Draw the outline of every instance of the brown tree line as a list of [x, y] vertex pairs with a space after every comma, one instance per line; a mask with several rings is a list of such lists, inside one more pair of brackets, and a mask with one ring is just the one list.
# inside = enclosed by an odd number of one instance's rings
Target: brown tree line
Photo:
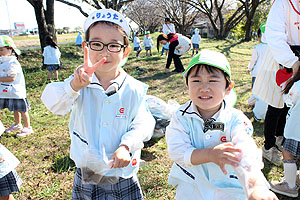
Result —
[[45, 46], [45, 37], [48, 35], [52, 35], [56, 41], [56, 38], [54, 16], [54, 2], [57, 1], [76, 8], [86, 17], [89, 15], [76, 2], [87, 3], [89, 4], [97, 9], [101, 9], [102, 7], [115, 9], [124, 13], [136, 23], [137, 23], [142, 31], [149, 30], [152, 32], [162, 25], [165, 17], [169, 17], [175, 25], [177, 32], [185, 34], [187, 30], [191, 28], [196, 20], [208, 21], [212, 28], [215, 36], [218, 39], [225, 39], [236, 25], [240, 23], [243, 20], [245, 31], [245, 35], [244, 40], [248, 41], [251, 40], [253, 23], [256, 11], [259, 5], [269, 0], [184, 0], [79, 0], [75, 1], [69, 0], [46, 0], [45, 3], [46, 7], [44, 7], [43, 0], [26, 0], [32, 5], [34, 9], [38, 26], [40, 42], [42, 50]]

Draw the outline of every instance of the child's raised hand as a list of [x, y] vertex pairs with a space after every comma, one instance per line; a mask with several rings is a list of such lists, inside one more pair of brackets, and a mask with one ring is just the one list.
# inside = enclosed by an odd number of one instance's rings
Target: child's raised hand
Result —
[[111, 158], [111, 160], [113, 160], [112, 164], [112, 168], [122, 168], [128, 166], [131, 160], [130, 154], [128, 150], [128, 147], [124, 145], [121, 145], [114, 153]]
[[84, 47], [84, 64], [81, 66], [77, 67], [74, 71], [74, 77], [71, 82], [71, 86], [75, 91], [79, 91], [81, 89], [85, 87], [91, 83], [93, 74], [106, 60], [106, 58], [103, 58], [97, 62], [97, 63], [92, 66], [89, 66], [88, 63], [88, 47]]
[[236, 148], [233, 143], [229, 142], [227, 143], [221, 144], [216, 146], [209, 151], [209, 156], [213, 162], [219, 166], [224, 174], [227, 174], [227, 172], [225, 168], [225, 164], [228, 164], [234, 166], [232, 167], [236, 167], [238, 166], [241, 159], [240, 158], [239, 153], [241, 153], [241, 149], [240, 148]]

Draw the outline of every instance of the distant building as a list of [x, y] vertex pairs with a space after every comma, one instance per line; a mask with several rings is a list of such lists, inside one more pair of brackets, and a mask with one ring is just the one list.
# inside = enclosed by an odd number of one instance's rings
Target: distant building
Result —
[[24, 22], [15, 22], [14, 25], [16, 31], [21, 33], [25, 33], [26, 31], [25, 25]]

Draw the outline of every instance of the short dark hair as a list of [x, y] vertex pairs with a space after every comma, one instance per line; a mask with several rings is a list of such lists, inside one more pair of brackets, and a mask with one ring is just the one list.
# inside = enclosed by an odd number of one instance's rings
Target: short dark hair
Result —
[[221, 71], [224, 75], [226, 82], [226, 87], [224, 88], [228, 88], [231, 82], [229, 75], [222, 70], [218, 68], [205, 64], [198, 64], [194, 66], [187, 72], [186, 79], [186, 83], [188, 86], [188, 78], [192, 70], [192, 68], [197, 67], [195, 74], [197, 74], [201, 68], [203, 68], [209, 73], [213, 73], [215, 71]]
[[259, 28], [257, 32], [257, 36], [260, 37], [261, 37], [261, 29]]
[[171, 22], [171, 19], [167, 17], [165, 18], [165, 22]]

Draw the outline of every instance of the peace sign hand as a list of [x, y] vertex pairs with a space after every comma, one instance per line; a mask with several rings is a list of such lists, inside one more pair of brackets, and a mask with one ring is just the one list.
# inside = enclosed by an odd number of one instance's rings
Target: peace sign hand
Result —
[[92, 66], [89, 66], [88, 63], [88, 47], [85, 46], [84, 49], [84, 64], [78, 67], [74, 70], [74, 77], [71, 81], [71, 83], [70, 83], [73, 90], [78, 91], [85, 87], [91, 83], [93, 74], [106, 60], [106, 58], [103, 58], [97, 62], [97, 63]]

